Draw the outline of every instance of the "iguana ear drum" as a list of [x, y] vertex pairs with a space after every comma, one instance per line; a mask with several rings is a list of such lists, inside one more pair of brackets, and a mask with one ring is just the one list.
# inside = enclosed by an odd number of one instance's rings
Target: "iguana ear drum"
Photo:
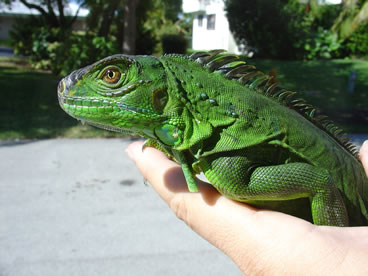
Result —
[[168, 95], [166, 89], [159, 89], [154, 91], [152, 96], [153, 98], [153, 105], [156, 110], [160, 112], [162, 112], [168, 101]]

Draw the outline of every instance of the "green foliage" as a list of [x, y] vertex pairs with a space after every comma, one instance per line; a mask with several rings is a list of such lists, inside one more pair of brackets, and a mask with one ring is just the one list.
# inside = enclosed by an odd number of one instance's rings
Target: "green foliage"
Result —
[[304, 41], [308, 35], [311, 29], [311, 21], [306, 15], [305, 7], [297, 0], [261, 0], [257, 1], [249, 0], [225, 0], [225, 4], [230, 27], [234, 34], [239, 44], [243, 44], [248, 51], [253, 51], [257, 57], [270, 58], [292, 59], [303, 56], [303, 47], [300, 47], [300, 41]]
[[32, 47], [30, 57], [30, 61], [35, 68], [47, 70], [52, 69], [52, 62], [50, 59], [50, 55], [53, 49], [52, 45], [58, 41], [62, 40], [62, 36], [60, 33], [60, 29], [54, 28], [50, 29], [46, 27], [41, 27], [33, 29], [32, 38]]
[[357, 35], [351, 39], [351, 43], [343, 43], [336, 33], [330, 30], [336, 19], [343, 10], [342, 5], [322, 5], [314, 0], [308, 1], [308, 4], [301, 4], [301, 1], [295, 0], [262, 0], [258, 1], [244, 0], [225, 0], [230, 27], [233, 31], [238, 42], [244, 45], [248, 51], [253, 51], [256, 57], [279, 59], [316, 59], [337, 58], [345, 56], [355, 52], [359, 53], [364, 52], [364, 47], [354, 46], [353, 44], [365, 45], [364, 34]]
[[339, 15], [342, 10], [342, 4], [338, 4], [332, 5], [333, 4], [324, 5], [318, 4], [316, 0], [312, 0], [310, 4], [306, 6], [307, 10], [309, 9], [309, 15], [312, 19], [313, 20], [312, 25], [314, 30], [318, 30], [318, 28], [322, 28], [326, 30], [329, 30], [334, 23], [336, 19]]
[[50, 53], [52, 52], [52, 44], [65, 40], [66, 35], [61, 28], [51, 28], [44, 25], [42, 19], [38, 17], [30, 16], [31, 17], [18, 18], [10, 33], [11, 43], [15, 54], [20, 55], [29, 56], [29, 61], [35, 68], [47, 70], [51, 69]]
[[119, 49], [117, 43], [113, 38], [109, 39], [102, 37], [95, 36], [91, 34], [80, 35], [78, 34], [71, 34], [67, 40], [63, 42], [56, 42], [49, 45], [50, 68], [54, 73], [64, 75], [69, 73], [74, 70], [95, 62], [97, 60], [110, 55], [119, 53]]
[[360, 26], [349, 38], [344, 41], [344, 50], [348, 52], [349, 55], [361, 57], [367, 57], [368, 55], [368, 21], [367, 23], [360, 25]]
[[[160, 55], [164, 52], [162, 42], [163, 36], [170, 35], [179, 35], [181, 36], [187, 34], [187, 31], [185, 27], [189, 27], [179, 20], [180, 21], [173, 22], [176, 20], [181, 7], [176, 3], [172, 9], [167, 6], [171, 3], [172, 4], [177, 1], [169, 0], [154, 0], [150, 2], [151, 8], [147, 10], [144, 17], [138, 17], [143, 19], [139, 25], [140, 34], [146, 32], [150, 34], [151, 38], [154, 43], [154, 48], [151, 53], [156, 55]], [[176, 17], [173, 16], [173, 11], [175, 11]], [[137, 42], [137, 51], [139, 46]]]
[[172, 21], [176, 21], [178, 19], [178, 15], [181, 11], [182, 7], [182, 0], [162, 0], [162, 1], [164, 8], [164, 14], [167, 19]]
[[186, 54], [187, 46], [187, 41], [184, 36], [180, 35], [163, 35], [162, 38], [162, 43], [163, 53], [167, 54], [169, 53]]
[[[62, 18], [56, 17], [55, 12], [51, 17], [61, 24], [56, 27], [48, 22], [48, 16], [32, 16], [19, 19], [11, 33], [12, 44], [15, 54], [27, 56], [32, 65], [38, 69], [50, 70], [55, 73], [63, 75], [73, 70], [94, 62], [106, 56], [121, 52], [124, 32], [124, 13], [125, 1], [121, 0], [106, 1], [98, 0], [87, 0], [86, 4], [91, 11], [87, 19], [88, 28], [85, 32], [76, 33], [71, 30], [71, 24], [65, 24], [66, 20], [70, 23], [74, 20], [65, 16]], [[136, 54], [161, 54], [162, 50], [160, 43], [163, 34], [173, 34], [184, 33], [180, 25], [174, 23], [181, 9], [181, 1], [165, 0], [140, 0], [136, 16], [137, 27], [136, 46]], [[54, 13], [50, 9], [49, 14]]]
[[50, 70], [56, 74], [66, 74], [73, 70], [94, 62], [97, 60], [109, 55], [114, 54], [119, 52], [118, 46], [114, 38], [107, 39], [103, 37], [99, 37], [88, 33], [84, 34], [70, 33], [65, 33], [59, 28], [50, 28], [42, 25], [38, 19], [33, 17], [29, 18], [20, 19], [11, 33], [11, 38], [13, 42], [14, 52], [25, 56], [29, 56], [29, 60], [36, 69]]
[[338, 39], [337, 34], [331, 32], [323, 29], [322, 27], [319, 27], [316, 33], [312, 33], [310, 38], [306, 39], [304, 46], [305, 52], [305, 58], [310, 60], [317, 59], [322, 59], [320, 58], [328, 59], [339, 56], [339, 51], [342, 45], [342, 41]]
[[[328, 58], [335, 58], [351, 56], [363, 57], [368, 55], [368, 23], [360, 24], [358, 28], [353, 32], [353, 18], [360, 10], [361, 12], [365, 1], [358, 1], [356, 2], [351, 2], [347, 5], [314, 5], [311, 11], [313, 18], [313, 30], [314, 30], [304, 43], [304, 48], [306, 51], [305, 58], [309, 59]], [[343, 39], [344, 35], [341, 35], [342, 33], [351, 34], [351, 35]]]
[[350, 37], [359, 27], [361, 25], [366, 23], [368, 19], [368, 0], [350, 0], [348, 1], [344, 1], [343, 8], [338, 16], [335, 21], [331, 29], [334, 32], [338, 34], [339, 38], [346, 39]]
[[136, 49], [136, 54], [149, 54], [149, 55], [153, 54], [158, 44], [159, 40], [156, 34], [157, 30], [153, 27], [151, 25], [160, 18], [164, 18], [164, 12], [163, 7], [159, 8], [156, 6], [158, 1], [150, 1], [144, 0], [146, 1], [140, 1], [137, 10], [137, 26]]
[[34, 37], [38, 34], [38, 30], [42, 28], [43, 24], [42, 20], [40, 18], [33, 16], [28, 16], [30, 17], [18, 18], [16, 19], [15, 23], [9, 33], [10, 38], [11, 40], [11, 44], [13, 48], [15, 54], [20, 55], [28, 56], [32, 55], [33, 43]]
[[[162, 34], [167, 33], [175, 34], [179, 32], [175, 23], [181, 10], [182, 0], [140, 0], [137, 7], [136, 12], [136, 54], [158, 54], [162, 52], [160, 42]], [[116, 38], [119, 47], [122, 48], [124, 36], [124, 9], [127, 1], [117, 0], [110, 1], [94, 0], [88, 0], [87, 4], [89, 8], [90, 12], [87, 19], [88, 28], [90, 32], [93, 32], [100, 36], [111, 37]], [[166, 29], [172, 29], [169, 31]]]

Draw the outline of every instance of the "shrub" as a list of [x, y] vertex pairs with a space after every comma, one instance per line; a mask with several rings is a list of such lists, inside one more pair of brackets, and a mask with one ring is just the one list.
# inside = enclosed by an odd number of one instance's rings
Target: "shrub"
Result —
[[363, 24], [348, 38], [343, 42], [344, 49], [347, 53], [349, 55], [361, 57], [367, 57], [368, 55], [368, 23], [364, 23], [366, 24]]
[[161, 40], [162, 44], [163, 52], [164, 54], [173, 53], [182, 54], [186, 54], [187, 46], [187, 41], [183, 35], [169, 34], [165, 34], [167, 35], [163, 35]]
[[255, 57], [267, 58], [292, 59], [303, 56], [304, 50], [302, 46], [303, 42], [310, 32], [312, 22], [308, 17], [304, 6], [297, 0], [292, 0], [288, 1], [282, 0], [261, 0], [257, 1], [251, 0], [225, 0], [227, 15], [231, 29], [238, 43], [245, 45], [246, 49], [255, 53]]
[[59, 28], [53, 28], [45, 27], [41, 20], [36, 17], [19, 18], [10, 34], [15, 54], [19, 54], [29, 56], [29, 60], [32, 66], [37, 69], [50, 70], [56, 74], [66, 74], [76, 69], [94, 62], [106, 56], [119, 52], [118, 43], [112, 38], [107, 40], [103, 37], [99, 37], [92, 34], [81, 34], [64, 31]]
[[74, 70], [92, 63], [102, 58], [120, 52], [116, 41], [112, 39], [108, 40], [103, 37], [100, 37], [89, 34], [82, 35], [76, 34], [71, 34], [67, 41], [50, 44], [48, 49], [51, 63], [50, 69], [55, 73], [64, 75]]
[[136, 54], [139, 55], [152, 55], [157, 44], [157, 40], [155, 39], [154, 34], [151, 30], [144, 30], [143, 28], [139, 28], [138, 31], [138, 35], [136, 38]]
[[11, 41], [11, 45], [15, 54], [18, 55], [30, 56], [32, 53], [33, 42], [32, 35], [36, 29], [42, 27], [42, 22], [37, 17], [32, 16], [28, 17], [22, 18], [17, 18], [14, 24], [9, 32], [9, 34]]
[[322, 27], [319, 27], [317, 31], [311, 37], [307, 39], [304, 45], [305, 53], [305, 58], [310, 60], [315, 59], [319, 59], [323, 58], [328, 59], [339, 56], [339, 49], [340, 51], [342, 41], [338, 39], [337, 34], [323, 29]]

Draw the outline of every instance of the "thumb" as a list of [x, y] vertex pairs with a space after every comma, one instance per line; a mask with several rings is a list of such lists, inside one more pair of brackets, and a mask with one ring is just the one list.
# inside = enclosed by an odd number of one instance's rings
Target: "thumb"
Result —
[[360, 150], [360, 159], [362, 163], [365, 170], [367, 177], [368, 175], [368, 140], [366, 140], [363, 144]]

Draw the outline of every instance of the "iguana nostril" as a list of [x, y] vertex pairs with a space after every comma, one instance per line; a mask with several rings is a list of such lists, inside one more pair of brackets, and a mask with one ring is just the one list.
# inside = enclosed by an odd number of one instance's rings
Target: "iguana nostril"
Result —
[[70, 75], [65, 77], [59, 82], [57, 90], [58, 90], [58, 94], [66, 96], [68, 94], [69, 90], [69, 88], [75, 84], [79, 79], [80, 81], [81, 75], [80, 70], [73, 71]]

